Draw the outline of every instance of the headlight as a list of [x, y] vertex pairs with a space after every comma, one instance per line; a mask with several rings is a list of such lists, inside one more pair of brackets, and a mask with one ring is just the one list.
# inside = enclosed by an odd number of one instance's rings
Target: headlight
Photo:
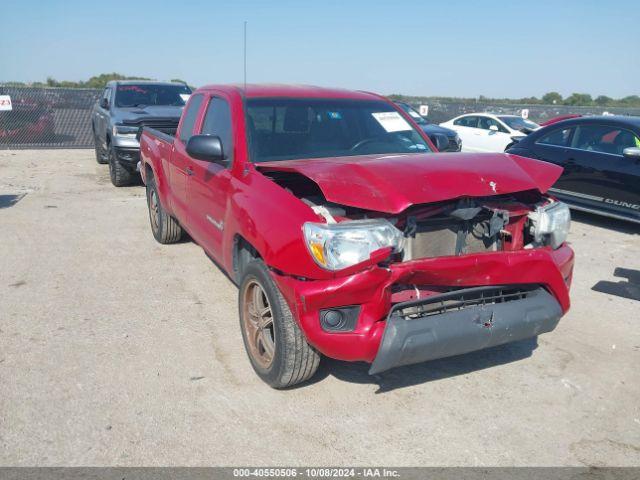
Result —
[[544, 244], [548, 244], [555, 249], [564, 243], [568, 235], [571, 221], [569, 207], [565, 204], [561, 202], [553, 202], [542, 207], [538, 207], [535, 212], [528, 215], [532, 222], [534, 239], [536, 243]]
[[384, 219], [368, 219], [329, 224], [313, 223], [308, 222], [304, 224], [303, 229], [306, 245], [317, 264], [326, 269], [336, 271], [368, 260], [373, 252], [390, 246], [394, 252], [402, 251], [404, 239], [403, 234], [388, 221]]
[[113, 125], [112, 132], [113, 136], [135, 137], [138, 131], [138, 127], [132, 126], [117, 125]]

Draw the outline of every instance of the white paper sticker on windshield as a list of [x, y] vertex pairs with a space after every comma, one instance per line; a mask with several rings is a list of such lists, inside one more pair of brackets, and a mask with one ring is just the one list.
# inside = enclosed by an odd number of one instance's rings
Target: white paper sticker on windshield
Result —
[[182, 100], [186, 103], [188, 100], [190, 96], [190, 94], [179, 94]]
[[389, 133], [401, 131], [407, 131], [411, 130], [411, 127], [407, 121], [397, 112], [378, 112], [371, 114], [385, 130], [385, 131]]

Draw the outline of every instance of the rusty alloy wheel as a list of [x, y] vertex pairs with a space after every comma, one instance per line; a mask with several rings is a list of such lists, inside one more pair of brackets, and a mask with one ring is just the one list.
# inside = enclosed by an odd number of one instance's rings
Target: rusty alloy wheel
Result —
[[150, 189], [149, 200], [149, 208], [151, 224], [153, 231], [156, 232], [158, 231], [160, 220], [159, 203], [156, 191], [155, 189]]
[[275, 327], [273, 319], [273, 311], [265, 292], [260, 284], [255, 280], [250, 280], [245, 287], [242, 296], [242, 322], [251, 356], [259, 366], [267, 370], [273, 362], [275, 351]]

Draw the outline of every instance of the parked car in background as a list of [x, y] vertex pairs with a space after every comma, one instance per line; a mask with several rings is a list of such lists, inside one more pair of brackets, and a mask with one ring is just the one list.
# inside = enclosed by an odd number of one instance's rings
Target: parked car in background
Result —
[[442, 149], [438, 151], [455, 152], [461, 151], [462, 145], [459, 135], [455, 131], [429, 122], [412, 107], [408, 104], [404, 102], [395, 102], [398, 106], [408, 114], [430, 138], [434, 144], [437, 144], [437, 139], [436, 134], [442, 134], [446, 136], [448, 140], [448, 144], [446, 148]]
[[502, 152], [525, 137], [525, 136], [540, 127], [535, 123], [516, 115], [497, 115], [486, 113], [472, 113], [459, 116], [447, 122], [441, 123], [440, 126], [454, 130], [459, 136], [462, 142], [462, 150], [472, 152]]
[[552, 118], [546, 121], [539, 124], [542, 127], [546, 126], [565, 120], [574, 118], [578, 118], [582, 116], [581, 114], [565, 114], [567, 115], [562, 115], [555, 117]]
[[107, 85], [92, 112], [91, 121], [95, 144], [96, 161], [100, 164], [108, 163], [112, 183], [116, 186], [123, 186], [131, 183], [138, 175], [136, 171], [139, 158], [139, 145], [136, 135], [140, 126], [149, 126], [168, 133], [175, 133], [183, 107], [191, 92], [189, 87], [180, 83], [167, 83], [151, 81], [111, 81]]
[[257, 375], [274, 388], [287, 387], [309, 379], [317, 370], [321, 354], [338, 360], [371, 362], [371, 375], [399, 366], [451, 356], [531, 337], [553, 330], [568, 308], [574, 254], [565, 241], [570, 223], [569, 208], [545, 194], [562, 172], [556, 165], [504, 154], [461, 154], [431, 155], [434, 149], [427, 135], [385, 98], [370, 93], [309, 87], [249, 86], [203, 86], [191, 96], [175, 136], [145, 126], [141, 133], [141, 175], [146, 186], [151, 232], [159, 243], [178, 242], [184, 229], [239, 286], [240, 327], [248, 357]]
[[508, 153], [546, 161], [562, 167], [564, 172], [550, 191], [573, 208], [640, 223], [640, 117], [604, 116], [590, 116], [561, 121], [536, 131], [510, 149]]

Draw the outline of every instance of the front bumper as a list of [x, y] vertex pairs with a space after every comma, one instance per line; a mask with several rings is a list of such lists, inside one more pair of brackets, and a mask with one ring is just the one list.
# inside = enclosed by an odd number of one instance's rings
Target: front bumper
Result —
[[130, 172], [134, 172], [138, 171], [138, 163], [140, 160], [140, 152], [139, 148], [132, 148], [114, 147], [115, 152], [117, 161]]
[[[431, 327], [433, 338], [445, 338], [449, 335], [459, 337], [465, 348], [459, 348], [452, 343], [439, 345], [440, 352], [424, 354], [424, 359], [439, 358], [519, 339], [525, 330], [530, 337], [551, 330], [570, 306], [569, 293], [574, 261], [573, 251], [565, 245], [556, 250], [545, 248], [507, 252], [480, 253], [461, 256], [429, 258], [392, 264], [387, 267], [375, 266], [354, 274], [327, 280], [307, 280], [270, 272], [310, 344], [326, 356], [341, 360], [374, 363], [379, 355], [388, 349], [384, 344], [396, 334], [387, 332], [399, 331], [401, 325], [390, 314], [398, 303], [393, 301], [393, 290], [396, 285], [408, 285], [423, 288], [444, 291], [478, 287], [527, 285], [542, 288], [545, 294], [540, 294], [537, 301], [544, 299], [551, 316], [545, 313], [536, 326], [528, 318], [535, 320], [537, 313], [524, 314], [522, 308], [535, 310], [535, 304], [523, 303], [517, 308], [497, 308], [493, 314], [494, 330], [476, 332], [452, 325], [464, 322], [467, 317], [445, 316], [426, 326]], [[355, 328], [347, 332], [327, 332], [320, 326], [320, 310], [359, 305], [359, 313]], [[427, 342], [417, 350], [435, 350], [435, 344]], [[415, 342], [418, 337], [408, 331], [404, 338], [416, 337], [406, 342]], [[400, 353], [401, 363], [404, 355], [409, 355], [408, 347], [404, 347], [405, 353]], [[551, 306], [556, 304], [561, 312], [555, 319], [557, 310]], [[447, 324], [444, 318], [457, 317]], [[396, 360], [385, 360], [385, 364], [393, 364]], [[491, 306], [488, 311], [475, 313], [491, 314]], [[393, 346], [404, 342], [393, 340]], [[550, 297], [556, 303], [546, 302]], [[470, 340], [475, 333], [479, 337]], [[493, 338], [486, 339], [489, 332]], [[432, 295], [421, 298], [436, 298]]]
[[447, 301], [449, 297], [472, 296], [482, 290], [495, 290], [492, 286], [460, 290], [446, 294], [438, 295], [422, 300], [402, 303], [395, 305], [386, 321], [386, 326], [379, 349], [368, 373], [375, 374], [397, 367], [466, 353], [536, 336], [553, 330], [559, 322], [563, 312], [557, 300], [541, 287], [528, 291], [520, 298], [509, 301], [485, 304], [480, 303], [455, 310], [451, 310], [420, 318], [410, 318], [400, 313], [406, 308], [417, 309]]
[[462, 148], [462, 143], [459, 137], [455, 136], [457, 137], [448, 137], [449, 141], [449, 145], [448, 146], [444, 151], [449, 152], [460, 152]]

